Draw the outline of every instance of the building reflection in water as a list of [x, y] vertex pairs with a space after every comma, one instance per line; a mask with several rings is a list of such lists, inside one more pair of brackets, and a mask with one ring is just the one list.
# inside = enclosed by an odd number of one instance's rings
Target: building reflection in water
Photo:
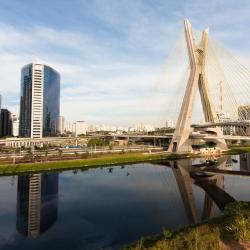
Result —
[[23, 235], [29, 238], [35, 238], [46, 231], [55, 223], [57, 219], [58, 209], [58, 173], [53, 173], [49, 174], [37, 174], [20, 176], [18, 177], [17, 198], [17, 216], [16, 227], [18, 232]]
[[239, 155], [240, 159], [240, 170], [243, 171], [250, 171], [250, 154], [248, 153], [244, 153], [246, 154], [241, 154]]

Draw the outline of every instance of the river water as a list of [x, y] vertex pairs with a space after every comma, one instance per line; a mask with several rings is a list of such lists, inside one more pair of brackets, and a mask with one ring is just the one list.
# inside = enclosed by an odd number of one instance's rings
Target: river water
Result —
[[[201, 221], [219, 215], [223, 207], [223, 201], [230, 199], [250, 201], [250, 178], [242, 176], [222, 175], [216, 175], [209, 183], [215, 185], [218, 191], [210, 193], [206, 186], [197, 184], [189, 175], [190, 166], [202, 163], [202, 159], [185, 160], [160, 164], [144, 163], [91, 169], [83, 171], [79, 170], [73, 170], [56, 173], [44, 173], [40, 174], [0, 177], [0, 249], [37, 249], [66, 249], [120, 249], [124, 244], [128, 244], [144, 236], [160, 233], [163, 228], [176, 229], [188, 224]], [[245, 154], [240, 156], [226, 157], [219, 159], [216, 167], [226, 169], [250, 171], [250, 155]]]

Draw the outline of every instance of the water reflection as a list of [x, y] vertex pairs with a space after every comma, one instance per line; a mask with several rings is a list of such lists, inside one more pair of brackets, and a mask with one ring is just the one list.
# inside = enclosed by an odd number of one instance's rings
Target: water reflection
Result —
[[[197, 173], [197, 166], [201, 167], [203, 164], [198, 164], [192, 165], [192, 159], [188, 159], [186, 160], [181, 160], [168, 163], [171, 167], [175, 177], [179, 190], [185, 210], [189, 223], [197, 223], [203, 220], [211, 218], [215, 216], [216, 205], [222, 211], [228, 203], [235, 201], [233, 197], [224, 190], [225, 187], [224, 182], [224, 175], [216, 174], [206, 175], [199, 171]], [[197, 185], [205, 191], [205, 195], [203, 205], [203, 210], [201, 218], [198, 218], [198, 216], [193, 189], [193, 184]], [[213, 167], [222, 170], [227, 169], [229, 165], [228, 163], [232, 161], [230, 157], [221, 157]], [[202, 174], [200, 175], [195, 175], [195, 173]]]
[[[0, 183], [0, 249], [35, 249], [39, 250], [46, 249], [120, 249], [122, 245], [132, 242], [143, 236], [156, 234], [161, 232], [163, 227], [174, 230], [191, 223], [195, 223], [218, 215], [227, 203], [235, 199], [240, 200], [250, 200], [249, 190], [250, 184], [248, 177], [244, 177], [213, 173], [207, 176], [192, 174], [203, 169], [205, 159], [189, 159], [161, 164], [143, 163], [130, 165], [95, 168], [84, 171], [67, 171], [60, 173], [60, 199], [58, 200], [58, 182], [59, 174], [55, 173], [18, 176], [17, 191], [17, 200], [16, 196], [16, 186], [10, 186], [11, 177], [3, 178]], [[234, 161], [229, 157], [223, 157], [215, 161], [214, 168], [225, 169], [249, 169], [249, 155], [243, 156], [233, 156]], [[2, 204], [6, 201], [10, 203], [6, 207]], [[16, 228], [19, 233], [14, 233]], [[60, 207], [58, 211], [58, 202]]]
[[198, 219], [196, 211], [196, 206], [193, 193], [192, 184], [192, 180], [189, 173], [189, 167], [191, 164], [191, 160], [183, 160], [181, 161], [177, 161], [173, 163], [171, 162], [170, 164], [176, 180], [182, 200], [187, 216], [189, 223], [197, 223]]
[[[58, 173], [54, 173], [52, 174], [37, 174], [18, 177], [17, 213], [17, 231], [28, 238], [35, 238], [49, 229], [57, 220], [58, 186]], [[197, 223], [203, 220], [211, 218], [215, 216], [216, 206], [221, 210], [223, 210], [226, 204], [234, 201], [234, 198], [224, 191], [224, 175], [215, 174], [206, 178], [194, 178], [191, 173], [197, 169], [197, 164], [193, 165], [193, 161], [190, 159], [186, 159], [166, 163], [165, 165], [171, 168], [177, 184], [178, 189], [189, 224]], [[205, 191], [202, 213], [200, 217], [198, 216], [197, 207], [193, 190], [193, 184], [201, 188]], [[225, 169], [231, 166], [231, 157], [222, 157], [217, 162], [215, 168], [221, 169]], [[250, 165], [245, 163], [250, 157], [248, 155], [240, 158], [240, 163], [243, 162], [243, 168]], [[115, 168], [111, 167], [107, 169], [108, 173], [112, 174]], [[129, 171], [125, 176], [130, 176]], [[119, 169], [123, 170], [124, 166]], [[77, 170], [72, 173], [76, 174]]]
[[242, 154], [239, 156], [240, 160], [240, 170], [243, 171], [250, 171], [250, 154]]
[[17, 216], [16, 227], [18, 232], [23, 235], [29, 238], [36, 238], [41, 234], [45, 232], [55, 223], [57, 219], [58, 205], [58, 173], [53, 173], [51, 174], [37, 174], [21, 176], [18, 177], [17, 196]]

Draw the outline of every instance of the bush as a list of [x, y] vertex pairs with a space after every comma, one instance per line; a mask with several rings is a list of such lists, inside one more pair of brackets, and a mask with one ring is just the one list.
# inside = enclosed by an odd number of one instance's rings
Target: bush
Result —
[[234, 202], [227, 205], [221, 217], [216, 218], [197, 225], [191, 225], [172, 233], [166, 229], [163, 230], [162, 234], [143, 239], [125, 248], [126, 249], [134, 250], [139, 249], [146, 249], [183, 250], [181, 249], [190, 250], [215, 250], [224, 249], [222, 245], [226, 243], [233, 244], [240, 247], [236, 249], [242, 249], [238, 242], [244, 243], [250, 241], [250, 202]]
[[93, 146], [107, 146], [109, 143], [106, 141], [99, 139], [90, 139], [87, 144], [88, 147]]
[[250, 239], [250, 219], [248, 218], [246, 218], [242, 215], [238, 215], [234, 218], [233, 222], [226, 226], [226, 231], [230, 234], [231, 234], [233, 239], [240, 242], [249, 241]]
[[87, 152], [83, 153], [81, 155], [82, 160], [83, 159], [85, 159], [89, 157], [89, 153]]

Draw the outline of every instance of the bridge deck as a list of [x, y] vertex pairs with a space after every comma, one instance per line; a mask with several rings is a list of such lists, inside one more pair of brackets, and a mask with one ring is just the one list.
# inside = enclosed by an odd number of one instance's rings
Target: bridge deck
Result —
[[196, 128], [206, 128], [220, 126], [225, 126], [242, 127], [250, 127], [250, 122], [248, 121], [229, 121], [225, 122], [220, 122], [212, 123], [196, 124], [192, 124], [191, 127]]

